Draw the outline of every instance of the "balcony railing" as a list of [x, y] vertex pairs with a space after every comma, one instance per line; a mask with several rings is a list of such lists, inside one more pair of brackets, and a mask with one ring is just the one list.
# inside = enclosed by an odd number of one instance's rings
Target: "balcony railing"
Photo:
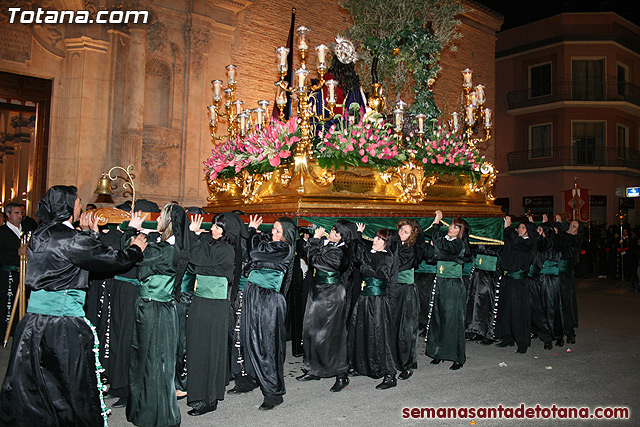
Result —
[[633, 169], [640, 170], [640, 152], [636, 150], [625, 149], [620, 151], [615, 147], [599, 147], [601, 148], [575, 146], [564, 146], [542, 149], [511, 152], [507, 154], [508, 166], [509, 171], [555, 167], [572, 166], [611, 167], [625, 167]]
[[507, 93], [508, 109], [514, 109], [534, 106], [552, 103], [562, 101], [625, 101], [640, 106], [640, 87], [629, 83], [616, 80], [610, 80], [602, 83], [572, 81], [560, 82], [511, 92]]

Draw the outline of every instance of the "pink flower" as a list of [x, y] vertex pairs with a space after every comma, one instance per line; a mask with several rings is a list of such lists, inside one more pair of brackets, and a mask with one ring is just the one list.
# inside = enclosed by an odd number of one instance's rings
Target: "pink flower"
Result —
[[348, 144], [346, 148], [348, 152], [354, 151], [354, 146], [352, 144]]
[[277, 155], [269, 159], [269, 162], [272, 167], [276, 167], [280, 165], [281, 160], [279, 156]]
[[362, 161], [363, 163], [367, 163], [369, 159], [368, 160], [368, 156], [364, 156], [363, 158], [362, 156]]
[[434, 164], [436, 163], [436, 160], [435, 159], [431, 159], [431, 163]]
[[363, 155], [364, 157], [365, 151], [364, 149], [360, 149], [359, 152], [359, 153], [362, 157]]

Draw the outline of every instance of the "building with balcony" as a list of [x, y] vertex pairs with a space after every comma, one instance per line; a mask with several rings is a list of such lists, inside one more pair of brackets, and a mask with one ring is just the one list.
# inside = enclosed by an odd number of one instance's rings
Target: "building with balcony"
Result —
[[564, 190], [572, 187], [577, 177], [578, 186], [589, 189], [591, 201], [591, 220], [597, 223], [617, 223], [615, 215], [621, 209], [627, 213], [629, 221], [634, 224], [640, 221], [640, 202], [624, 197], [626, 187], [640, 186], [640, 27], [611, 12], [598, 13], [565, 13], [498, 33], [496, 51], [496, 114], [495, 123], [496, 164], [500, 172], [496, 188], [497, 201], [511, 214], [520, 215], [530, 210], [535, 213], [565, 213]]

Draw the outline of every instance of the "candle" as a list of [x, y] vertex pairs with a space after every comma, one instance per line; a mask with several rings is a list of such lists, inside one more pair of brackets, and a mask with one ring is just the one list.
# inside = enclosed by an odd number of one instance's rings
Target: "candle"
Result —
[[259, 108], [254, 109], [253, 111], [256, 115], [257, 120], [257, 128], [260, 129], [262, 128], [262, 124], [263, 122], [265, 109], [259, 107]]
[[214, 80], [211, 82], [213, 86], [213, 101], [216, 102], [221, 101], [222, 87], [223, 82], [220, 80]]
[[284, 47], [279, 47], [274, 50], [278, 54], [279, 70], [281, 72], [286, 72], [288, 68], [287, 61], [287, 57], [290, 50], [288, 48]]
[[453, 112], [454, 113], [451, 113], [452, 122], [451, 120], [453, 131], [454, 133], [458, 132], [459, 128], [459, 113], [457, 112]]
[[303, 68], [299, 68], [295, 72], [298, 78], [298, 87], [297, 87], [299, 91], [304, 91], [305, 89], [306, 78], [309, 73], [309, 71]]
[[484, 127], [487, 128], [491, 128], [492, 124], [491, 109], [487, 108], [486, 107], [483, 111], [484, 115]]
[[466, 68], [466, 69], [462, 71], [464, 79], [463, 87], [467, 88], [471, 88], [472, 86], [472, 70], [468, 68]]
[[260, 108], [261, 108], [265, 111], [267, 111], [270, 104], [270, 102], [266, 100], [261, 100], [256, 104], [258, 104]]
[[422, 135], [422, 134], [426, 133], [424, 131], [424, 120], [426, 117], [426, 115], [421, 113], [415, 116], [418, 120], [418, 133]]
[[242, 113], [242, 109], [243, 101], [239, 100], [236, 100], [234, 103], [234, 105], [236, 109], [236, 115], [240, 115]]
[[242, 113], [238, 114], [239, 126], [240, 134], [243, 135], [245, 134], [246, 126], [246, 124], [248, 116], [245, 112], [240, 112]]
[[214, 105], [210, 105], [207, 107], [209, 112], [210, 125], [215, 127], [217, 121], [217, 117], [216, 108]]
[[478, 97], [476, 92], [474, 91], [473, 91], [469, 93], [469, 100], [472, 105], [477, 106], [478, 102]]
[[236, 70], [236, 66], [231, 64], [227, 66], [226, 67], [228, 79], [228, 83], [229, 85], [233, 85], [235, 84]]
[[308, 34], [310, 30], [306, 27], [302, 26], [300, 26], [296, 31], [298, 35], [298, 49], [301, 50], [305, 50], [305, 52], [308, 48], [307, 39], [307, 34]]
[[287, 100], [285, 94], [285, 92], [281, 85], [280, 85], [277, 81], [275, 85], [277, 90], [276, 100], [276, 104], [279, 106], [285, 105], [287, 104]]
[[228, 88], [225, 88], [224, 91], [226, 98], [229, 99], [231, 98], [233, 92], [232, 89]]
[[398, 133], [402, 131], [403, 125], [403, 110], [399, 108], [397, 108], [392, 112], [394, 113], [395, 121], [395, 126], [394, 130]]
[[484, 85], [480, 84], [476, 86], [475, 91], [477, 95], [477, 97], [478, 103], [483, 104], [485, 103], [485, 96]]
[[468, 126], [472, 126], [474, 124], [475, 120], [475, 113], [476, 107], [472, 105], [468, 105], [465, 107], [466, 113], [466, 123]]
[[400, 110], [404, 111], [407, 106], [407, 102], [406, 104], [402, 99], [398, 100], [396, 104], [396, 108], [400, 109]]
[[325, 68], [326, 66], [326, 55], [328, 51], [328, 47], [326, 45], [322, 44], [316, 47], [317, 54], [318, 58], [318, 68]]
[[335, 104], [336, 102], [335, 89], [337, 87], [338, 83], [337, 81], [332, 79], [325, 82], [325, 86], [326, 85], [328, 89], [328, 93], [327, 102], [330, 103]]

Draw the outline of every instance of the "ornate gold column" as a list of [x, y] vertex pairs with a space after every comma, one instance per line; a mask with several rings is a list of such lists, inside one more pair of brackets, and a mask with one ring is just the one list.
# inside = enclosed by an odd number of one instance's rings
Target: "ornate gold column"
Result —
[[124, 101], [121, 155], [121, 164], [133, 164], [136, 175], [141, 169], [141, 158], [143, 134], [144, 112], [145, 73], [146, 43], [146, 30], [138, 27], [130, 28], [129, 50], [127, 60], [127, 67], [126, 88]]

